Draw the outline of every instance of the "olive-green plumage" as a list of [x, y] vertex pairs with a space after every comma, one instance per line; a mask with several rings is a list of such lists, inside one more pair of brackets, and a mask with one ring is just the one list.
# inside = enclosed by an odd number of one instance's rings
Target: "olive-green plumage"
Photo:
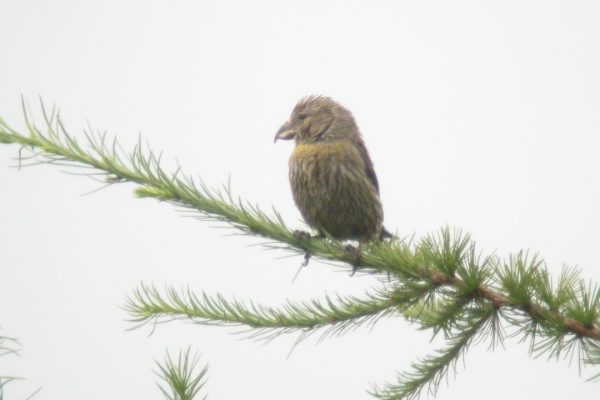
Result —
[[294, 199], [306, 222], [321, 233], [326, 233], [337, 239], [355, 239], [362, 241], [378, 238], [387, 233], [383, 228], [383, 212], [379, 194], [378, 182], [368, 152], [352, 115], [349, 111], [330, 98], [318, 96], [310, 96], [301, 100], [294, 109], [289, 120], [278, 131], [275, 139], [295, 139], [296, 145], [289, 162], [289, 177]]

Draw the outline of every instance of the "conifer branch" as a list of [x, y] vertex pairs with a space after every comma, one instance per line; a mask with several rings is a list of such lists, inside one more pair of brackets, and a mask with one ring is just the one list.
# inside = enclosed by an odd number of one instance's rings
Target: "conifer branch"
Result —
[[328, 296], [324, 301], [296, 302], [289, 301], [280, 308], [258, 305], [251, 302], [246, 303], [236, 300], [227, 300], [219, 295], [211, 297], [203, 293], [198, 295], [187, 289], [180, 292], [173, 288], [167, 288], [164, 295], [154, 287], [142, 284], [128, 300], [124, 308], [135, 324], [158, 323], [173, 319], [190, 319], [196, 323], [206, 325], [242, 325], [254, 328], [252, 337], [271, 339], [281, 334], [297, 331], [307, 334], [322, 328], [327, 328], [322, 337], [341, 334], [368, 321], [372, 323], [384, 316], [397, 312], [400, 294], [380, 290], [374, 293], [366, 293], [362, 299], [351, 296], [343, 298], [339, 296], [332, 298]]
[[[205, 386], [206, 382], [205, 378], [208, 371], [208, 366], [203, 367], [200, 371], [196, 371], [199, 361], [199, 355], [191, 355], [191, 347], [184, 352], [180, 351], [177, 360], [173, 360], [168, 351], [163, 362], [156, 362], [158, 369], [155, 374], [168, 386], [158, 386], [166, 400], [195, 400], [201, 389]], [[208, 399], [207, 394], [201, 398], [204, 400]]]
[[[15, 355], [19, 356], [20, 348], [20, 344], [18, 339], [11, 337], [4, 336], [0, 336], [0, 357], [8, 355]], [[23, 378], [12, 376], [0, 376], [0, 400], [3, 400], [5, 397], [4, 388], [11, 382], [19, 380], [23, 380]], [[27, 400], [32, 399], [41, 389], [41, 387], [24, 399]]]
[[[374, 394], [387, 399], [400, 399], [416, 395], [427, 385], [435, 391], [441, 379], [478, 333], [488, 336], [493, 343], [504, 338], [504, 325], [524, 340], [529, 338], [531, 354], [558, 358], [570, 354], [577, 349], [582, 364], [600, 365], [600, 290], [595, 284], [580, 279], [578, 270], [566, 268], [557, 280], [552, 279], [541, 259], [522, 251], [503, 259], [496, 256], [482, 256], [469, 236], [446, 228], [439, 233], [415, 241], [397, 238], [390, 241], [365, 243], [358, 267], [362, 273], [375, 274], [382, 278], [382, 289], [361, 298], [326, 298], [325, 302], [288, 303], [280, 308], [269, 307], [232, 300], [170, 289], [163, 296], [156, 288], [142, 285], [129, 299], [125, 308], [137, 324], [168, 318], [189, 318], [203, 324], [243, 324], [259, 332], [269, 330], [279, 333], [292, 331], [311, 332], [322, 328], [339, 334], [352, 327], [398, 313], [436, 335], [442, 331], [449, 345], [436, 356], [427, 358], [413, 366], [413, 373], [401, 375], [400, 384], [388, 384]], [[350, 269], [357, 266], [353, 254], [346, 251], [344, 243], [329, 238], [307, 240], [295, 235], [276, 211], [268, 215], [258, 207], [233, 197], [228, 185], [221, 190], [211, 190], [200, 180], [183, 175], [180, 168], [173, 173], [165, 172], [161, 166], [161, 157], [139, 143], [129, 155], [123, 151], [116, 140], [108, 141], [105, 134], [86, 132], [87, 144], [83, 145], [67, 133], [57, 112], [42, 109], [46, 125], [44, 134], [32, 121], [24, 105], [28, 135], [22, 135], [0, 120], [0, 143], [19, 145], [34, 152], [28, 159], [19, 156], [19, 162], [71, 165], [88, 168], [89, 174], [109, 184], [131, 182], [138, 185], [134, 193], [139, 197], [150, 197], [169, 202], [197, 213], [201, 219], [223, 222], [247, 234], [274, 240], [264, 246], [303, 254], [307, 251], [316, 257], [341, 263]]]
[[412, 371], [402, 373], [398, 377], [398, 382], [394, 384], [387, 384], [380, 388], [376, 387], [371, 393], [380, 400], [409, 399], [417, 398], [425, 388], [429, 387], [429, 394], [435, 396], [443, 378], [447, 375], [449, 368], [454, 368], [470, 343], [474, 340], [481, 329], [494, 313], [493, 307], [484, 305], [485, 306], [468, 309], [465, 313], [456, 323], [456, 332], [448, 340], [448, 348], [437, 350], [435, 355], [429, 356], [417, 363], [412, 364]]
[[[0, 336], [0, 357], [12, 354], [18, 355], [19, 349], [18, 347], [19, 343], [17, 339], [10, 337]], [[11, 382], [19, 378], [14, 377], [10, 376], [0, 376], [0, 400], [4, 400], [4, 387]]]

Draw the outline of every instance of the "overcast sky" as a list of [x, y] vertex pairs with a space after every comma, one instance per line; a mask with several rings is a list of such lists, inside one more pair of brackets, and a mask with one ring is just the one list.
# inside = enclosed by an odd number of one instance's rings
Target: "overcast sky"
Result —
[[[273, 143], [273, 136], [300, 97], [310, 94], [330, 95], [354, 112], [379, 176], [386, 226], [402, 235], [422, 236], [448, 224], [470, 232], [482, 250], [504, 256], [524, 248], [541, 254], [555, 276], [564, 264], [580, 266], [584, 277], [599, 281], [600, 169], [600, 3], [591, 1], [237, 1], [4, 1], [0, 2], [0, 116], [22, 131], [21, 94], [39, 111], [38, 98], [60, 107], [69, 132], [80, 138], [87, 123], [132, 148], [141, 132], [155, 151], [164, 150], [168, 168], [176, 157], [186, 173], [201, 177], [214, 188], [230, 179], [234, 193], [268, 210], [273, 205], [293, 227], [303, 227], [289, 190], [286, 165], [293, 143]], [[131, 184], [122, 184], [82, 197], [100, 185], [89, 179], [62, 173], [63, 167], [14, 168], [18, 147], [1, 145], [0, 160], [0, 334], [18, 337], [22, 343], [21, 357], [0, 357], [0, 375], [18, 375], [27, 380], [9, 385], [7, 399], [22, 399], [40, 386], [39, 399], [161, 399], [152, 370], [153, 360], [191, 345], [210, 366], [208, 388], [211, 399], [367, 399], [369, 385], [393, 380], [396, 373], [442, 344], [398, 318], [321, 342], [310, 338], [288, 355], [296, 336], [283, 337], [266, 345], [234, 335], [240, 329], [200, 326], [179, 322], [131, 331], [121, 306], [140, 282], [191, 288], [276, 306], [286, 299], [305, 300], [330, 294], [359, 294], [377, 284], [371, 277], [348, 277], [347, 270], [314, 261], [292, 282], [302, 258], [256, 247], [257, 239], [233, 236], [211, 224], [184, 217], [169, 204], [133, 198]], [[528, 357], [528, 346], [510, 339], [492, 354], [485, 344], [473, 347], [448, 385], [443, 384], [437, 399], [590, 399], [600, 393], [600, 386], [583, 380], [597, 371], [586, 370], [581, 378], [575, 365]]]

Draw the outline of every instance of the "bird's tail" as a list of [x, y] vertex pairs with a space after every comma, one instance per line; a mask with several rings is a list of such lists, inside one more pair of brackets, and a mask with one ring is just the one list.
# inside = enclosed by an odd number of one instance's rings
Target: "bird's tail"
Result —
[[397, 237], [384, 228], [383, 226], [380, 233], [380, 238], [381, 240], [386, 239], [396, 238]]

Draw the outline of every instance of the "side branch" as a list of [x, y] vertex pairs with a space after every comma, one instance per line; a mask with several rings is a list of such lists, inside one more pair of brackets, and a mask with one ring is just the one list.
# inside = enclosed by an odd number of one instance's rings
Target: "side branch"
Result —
[[142, 284], [127, 301], [125, 309], [131, 317], [131, 321], [138, 324], [144, 324], [154, 320], [186, 318], [198, 323], [208, 325], [244, 325], [261, 330], [278, 330], [283, 333], [298, 330], [306, 332], [329, 326], [329, 333], [340, 333], [369, 319], [376, 319], [396, 311], [396, 301], [392, 294], [381, 291], [371, 294], [366, 294], [363, 299], [352, 297], [343, 298], [338, 296], [334, 299], [327, 297], [323, 302], [316, 300], [310, 302], [296, 303], [288, 301], [283, 307], [276, 308], [242, 302], [237, 300], [227, 300], [221, 296], [210, 297], [203, 293], [196, 295], [189, 290], [183, 291], [167, 288], [164, 295], [154, 287]]
[[[564, 326], [564, 330], [580, 337], [585, 337], [597, 340], [600, 340], [600, 329], [597, 325], [591, 324], [587, 326], [582, 322], [566, 316], [557, 311], [544, 308], [538, 304], [528, 303], [523, 305], [517, 304], [509, 297], [489, 287], [480, 284], [471, 295], [488, 301], [498, 310], [503, 308], [507, 308], [525, 313], [534, 321], [554, 321]], [[436, 285], [443, 286], [447, 286], [462, 291], [469, 286], [461, 278], [447, 276], [438, 271], [423, 269], [425, 275], [429, 277]]]

